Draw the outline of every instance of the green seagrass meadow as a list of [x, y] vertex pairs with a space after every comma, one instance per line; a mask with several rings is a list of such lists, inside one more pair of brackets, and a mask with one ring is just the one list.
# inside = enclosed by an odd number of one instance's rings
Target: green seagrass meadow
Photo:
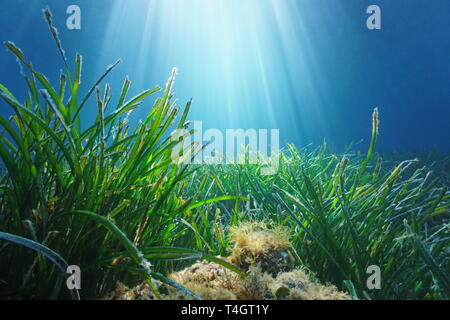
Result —
[[[168, 275], [203, 260], [216, 264], [244, 278], [250, 274], [226, 259], [234, 242], [229, 235], [231, 229], [246, 223], [264, 223], [270, 230], [282, 226], [289, 235], [293, 264], [321, 283], [332, 284], [355, 299], [450, 299], [450, 204], [448, 159], [430, 159], [425, 155], [416, 159], [383, 159], [376, 151], [376, 138], [383, 130], [378, 128], [378, 109], [368, 121], [368, 130], [372, 130], [372, 139], [365, 153], [349, 150], [341, 155], [333, 152], [325, 146], [299, 148], [287, 144], [279, 155], [280, 165], [277, 174], [266, 176], [260, 174], [261, 164], [210, 165], [176, 164], [171, 159], [172, 150], [177, 142], [170, 139], [171, 132], [178, 128], [189, 129], [188, 115], [191, 101], [181, 108], [173, 102], [173, 72], [165, 87], [146, 90], [133, 97], [128, 96], [132, 82], [125, 78], [122, 88], [112, 88], [106, 83], [108, 75], [121, 61], [112, 64], [92, 87], [81, 87], [82, 56], [67, 59], [49, 10], [44, 10], [44, 16], [62, 60], [55, 68], [63, 68], [59, 83], [51, 84], [12, 42], [5, 42], [6, 48], [17, 57], [26, 72], [27, 100], [19, 101], [5, 83], [0, 85], [0, 108], [10, 108], [12, 117], [0, 119], [0, 299], [101, 299], [115, 289], [117, 282], [132, 286], [145, 281], [160, 299], [155, 281], [176, 288], [192, 298], [201, 299], [201, 294], [180, 284]], [[67, 265], [81, 266], [82, 290], [67, 290]], [[372, 265], [381, 267], [381, 289], [369, 290], [367, 286], [367, 268]], [[88, 125], [81, 125], [80, 111], [87, 107], [99, 110]], [[129, 123], [128, 114], [138, 107], [147, 111], [147, 116], [138, 123]], [[433, 172], [433, 167], [444, 168]]]

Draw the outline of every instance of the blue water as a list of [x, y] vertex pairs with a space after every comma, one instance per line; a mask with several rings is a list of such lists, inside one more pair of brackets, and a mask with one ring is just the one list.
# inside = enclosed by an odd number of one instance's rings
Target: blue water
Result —
[[[378, 150], [385, 151], [450, 150], [450, 2], [446, 0], [175, 0], [0, 0], [0, 40], [11, 40], [24, 51], [27, 58], [56, 85], [62, 65], [42, 15], [42, 9], [48, 6], [54, 14], [55, 23], [72, 67], [75, 52], [81, 53], [84, 58], [82, 85], [86, 92], [108, 65], [122, 57], [123, 63], [108, 77], [117, 98], [126, 75], [132, 80], [132, 95], [146, 88], [164, 85], [173, 66], [179, 69], [174, 91], [181, 105], [193, 96], [194, 100], [189, 119], [202, 120], [204, 128], [255, 128], [280, 129], [281, 143], [292, 142], [301, 147], [310, 143], [317, 144], [325, 140], [339, 151], [352, 142], [363, 141], [357, 146], [365, 150], [370, 136], [371, 114], [374, 107], [379, 107], [381, 117]], [[0, 82], [21, 99], [25, 98], [25, 85], [14, 57], [5, 50], [0, 50]], [[66, 26], [66, 7], [76, 3], [81, 9], [81, 30], [68, 30]], [[381, 30], [368, 30], [366, 26], [366, 9], [371, 3], [381, 7]], [[83, 115], [87, 124], [97, 113], [96, 105], [88, 105]], [[132, 116], [134, 120], [141, 119], [150, 108], [150, 103]], [[4, 103], [0, 103], [0, 114], [7, 115], [9, 111]]]

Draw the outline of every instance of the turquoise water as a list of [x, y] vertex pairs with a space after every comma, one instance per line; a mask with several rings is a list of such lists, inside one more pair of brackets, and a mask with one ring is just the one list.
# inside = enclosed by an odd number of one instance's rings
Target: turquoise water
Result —
[[[51, 10], [72, 67], [74, 54], [78, 52], [84, 56], [83, 89], [87, 91], [108, 65], [120, 58], [124, 61], [108, 78], [117, 99], [125, 75], [132, 80], [133, 95], [145, 88], [164, 85], [173, 66], [179, 68], [174, 92], [181, 105], [193, 96], [194, 100], [189, 119], [203, 121], [203, 127], [223, 130], [230, 128], [280, 129], [281, 144], [291, 141], [299, 146], [321, 143], [324, 139], [338, 150], [343, 150], [345, 145], [362, 140], [361, 149], [366, 149], [370, 137], [371, 115], [374, 106], [379, 108], [381, 117], [378, 150], [410, 152], [427, 150], [450, 151], [450, 40], [448, 24], [450, 20], [450, 4], [445, 0], [422, 1], [412, 0], [238, 0], [83, 0], [71, 1], [49, 0], [1, 0], [0, 40], [10, 40], [20, 47], [36, 68], [57, 83], [62, 64], [42, 17], [42, 9], [48, 6]], [[25, 98], [25, 85], [14, 57], [5, 50], [0, 50], [0, 82], [17, 96]], [[381, 7], [381, 30], [368, 30], [366, 8], [373, 3]], [[73, 3], [81, 9], [81, 30], [68, 30], [66, 8]], [[96, 105], [88, 105], [82, 116], [91, 120], [97, 113]], [[138, 120], [147, 111], [143, 110], [132, 115], [132, 119]], [[0, 113], [7, 114], [9, 109], [2, 107]]]

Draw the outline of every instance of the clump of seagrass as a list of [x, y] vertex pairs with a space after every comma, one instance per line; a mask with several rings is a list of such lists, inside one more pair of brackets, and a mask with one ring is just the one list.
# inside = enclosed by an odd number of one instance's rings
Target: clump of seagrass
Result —
[[[230, 256], [225, 260], [246, 272], [247, 276], [243, 277], [219, 264], [206, 261], [199, 261], [187, 268], [169, 275], [170, 278], [190, 290], [208, 300], [271, 300], [275, 299], [296, 300], [347, 300], [351, 298], [347, 293], [341, 292], [333, 285], [322, 285], [313, 280], [303, 271], [293, 268], [294, 260], [290, 252], [291, 248], [289, 233], [286, 228], [278, 227], [268, 229], [264, 223], [251, 223], [245, 223], [230, 229], [230, 237], [233, 244]], [[149, 290], [148, 286], [142, 285], [126, 291], [121, 284], [117, 290], [119, 298], [154, 299]], [[158, 282], [155, 286], [163, 299], [177, 299], [181, 300], [192, 299], [192, 296], [187, 294], [182, 291]]]

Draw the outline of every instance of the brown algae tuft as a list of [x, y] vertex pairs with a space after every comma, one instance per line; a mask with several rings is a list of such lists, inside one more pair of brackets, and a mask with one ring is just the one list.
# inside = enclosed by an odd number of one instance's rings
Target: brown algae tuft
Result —
[[[200, 261], [189, 267], [178, 272], [171, 274], [169, 277], [173, 280], [203, 297], [209, 300], [236, 300], [237, 298], [233, 291], [239, 281], [239, 276], [235, 273], [216, 263], [205, 261]], [[192, 297], [174, 288], [168, 288], [169, 294], [169, 299], [192, 299]]]
[[265, 272], [275, 276], [280, 272], [291, 270], [293, 266], [293, 258], [290, 252], [291, 245], [290, 240], [289, 229], [279, 226], [269, 230], [263, 222], [246, 222], [230, 229], [230, 237], [235, 246], [231, 250], [230, 262], [244, 271], [248, 271], [250, 266], [259, 266], [262, 272]]
[[[145, 282], [136, 286], [132, 288], [129, 288], [122, 283], [117, 281], [116, 285], [116, 289], [105, 297], [104, 300], [156, 300], [157, 298], [153, 292], [149, 284]], [[155, 280], [153, 284], [158, 285], [157, 288], [160, 289], [159, 284]]]
[[294, 300], [348, 300], [351, 298], [347, 293], [341, 292], [333, 285], [323, 285], [309, 279], [305, 273], [299, 270], [293, 270], [293, 271], [281, 273], [270, 283], [269, 287], [271, 290], [279, 298]]

